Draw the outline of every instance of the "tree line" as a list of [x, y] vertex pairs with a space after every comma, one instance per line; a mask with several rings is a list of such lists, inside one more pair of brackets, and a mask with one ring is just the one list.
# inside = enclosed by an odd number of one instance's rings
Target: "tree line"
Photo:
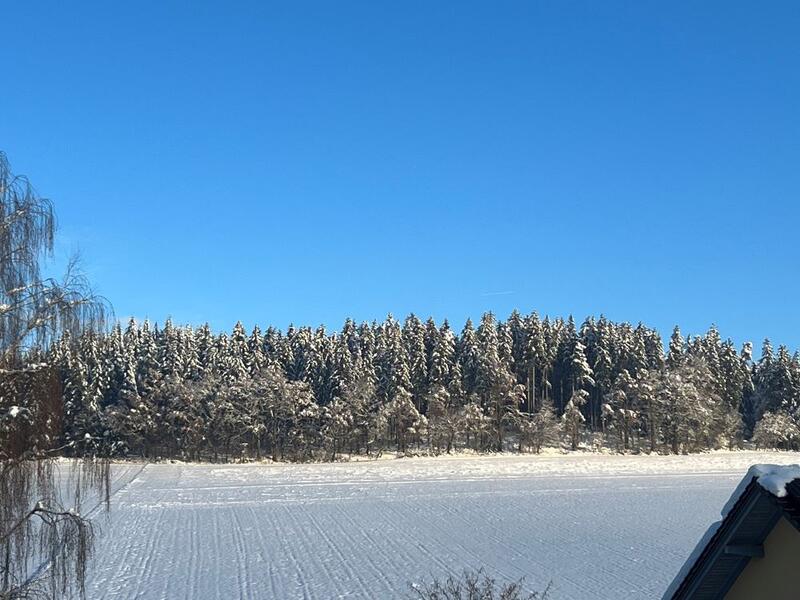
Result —
[[167, 320], [162, 327], [130, 321], [125, 328], [118, 324], [105, 334], [89, 331], [75, 338], [67, 334], [51, 348], [46, 362], [54, 365], [63, 388], [65, 444], [79, 452], [197, 460], [270, 457], [276, 460], [335, 459], [343, 454], [375, 455], [385, 450], [447, 452], [457, 449], [537, 451], [546, 446], [602, 446], [617, 450], [679, 453], [738, 446], [747, 438], [765, 447], [794, 448], [800, 440], [796, 419], [800, 402], [800, 358], [781, 345], [776, 352], [765, 339], [760, 359], [754, 362], [750, 343], [738, 349], [712, 326], [704, 335], [684, 337], [676, 326], [666, 349], [658, 332], [645, 326], [589, 317], [578, 327], [572, 318], [546, 318], [513, 312], [505, 322], [486, 312], [475, 327], [470, 319], [457, 334], [446, 320], [440, 324], [410, 315], [401, 323], [390, 315], [382, 322], [357, 324], [348, 318], [340, 331], [306, 327], [248, 331], [238, 322], [230, 333], [213, 333], [209, 326], [180, 327]]

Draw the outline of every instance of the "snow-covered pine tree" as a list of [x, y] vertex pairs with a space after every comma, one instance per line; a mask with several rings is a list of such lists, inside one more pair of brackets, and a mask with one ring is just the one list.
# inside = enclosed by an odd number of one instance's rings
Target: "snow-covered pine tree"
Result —
[[576, 389], [594, 385], [593, 373], [586, 356], [585, 348], [580, 340], [576, 340], [572, 350], [570, 361], [570, 371], [573, 394]]
[[180, 378], [186, 381], [197, 381], [201, 379], [203, 374], [203, 370], [197, 344], [197, 336], [191, 326], [187, 326], [184, 330], [181, 340], [182, 344], [181, 353], [182, 361]]
[[494, 437], [494, 450], [499, 451], [503, 450], [504, 431], [510, 415], [519, 408], [525, 397], [524, 386], [518, 387], [512, 374], [500, 358], [498, 328], [493, 314], [490, 312], [483, 315], [477, 332], [478, 362], [478, 379], [476, 391], [481, 399], [485, 414], [491, 420]]
[[353, 430], [353, 417], [350, 406], [343, 400], [336, 398], [321, 410], [322, 420], [321, 434], [324, 445], [328, 448], [329, 454], [329, 460], [335, 461], [344, 448], [348, 446], [348, 442]]
[[513, 377], [515, 383], [521, 383], [516, 378], [515, 362], [513, 352], [513, 341], [510, 328], [507, 323], [499, 322], [497, 326], [497, 339], [498, 357], [500, 364], [500, 368]]
[[302, 363], [298, 364], [298, 361], [295, 356], [295, 349], [299, 347], [295, 339], [298, 334], [298, 330], [290, 323], [284, 336], [277, 335], [275, 340], [276, 344], [273, 356], [275, 364], [281, 368], [286, 377], [290, 380], [297, 380], [302, 377], [303, 367]]
[[448, 386], [451, 379], [453, 367], [455, 360], [455, 339], [446, 320], [434, 339], [434, 345], [431, 351], [429, 370], [429, 381], [432, 386], [437, 385]]
[[443, 450], [449, 454], [453, 447], [460, 423], [459, 415], [452, 405], [449, 393], [444, 385], [440, 383], [435, 383], [430, 386], [426, 399], [429, 438], [428, 445], [438, 454]]
[[682, 363], [685, 351], [685, 341], [681, 333], [680, 328], [676, 325], [673, 330], [670, 340], [667, 358], [667, 366], [673, 369], [679, 367]]
[[372, 326], [368, 323], [364, 322], [359, 326], [358, 331], [359, 352], [360, 358], [358, 365], [357, 381], [364, 380], [368, 380], [372, 386], [376, 386], [378, 382], [378, 374], [376, 362], [377, 344], [374, 323]]
[[662, 429], [664, 418], [664, 410], [658, 390], [661, 383], [663, 370], [655, 371], [640, 373], [633, 386], [635, 415], [638, 420], [639, 430], [636, 437], [646, 437], [648, 445], [648, 451], [652, 453], [656, 452], [662, 435]]
[[386, 320], [378, 329], [376, 362], [379, 375], [378, 386], [379, 396], [386, 402], [393, 401], [398, 394], [410, 393], [411, 385], [409, 362], [406, 348], [403, 342], [401, 329], [398, 322], [389, 314]]
[[564, 408], [573, 388], [572, 367], [571, 363], [575, 345], [577, 341], [577, 333], [573, 316], [569, 315], [566, 322], [560, 319], [555, 319], [552, 326], [554, 337], [555, 346], [553, 370], [553, 381], [556, 404], [560, 409]]
[[528, 392], [528, 410], [529, 414], [541, 404], [536, 398], [544, 399], [547, 395], [546, 390], [549, 385], [547, 375], [549, 371], [548, 364], [548, 354], [545, 346], [546, 342], [541, 322], [537, 313], [533, 312], [525, 319], [524, 324], [525, 333], [524, 338], [525, 345], [524, 352], [525, 381]]
[[477, 391], [479, 375], [480, 352], [478, 346], [473, 324], [471, 319], [467, 319], [459, 337], [457, 345], [457, 359], [462, 377], [462, 389], [465, 396], [468, 397]]
[[309, 357], [312, 340], [311, 329], [308, 327], [301, 327], [296, 329], [291, 325], [288, 330], [285, 339], [286, 343], [282, 349], [281, 356], [284, 366], [284, 370], [289, 381], [306, 381], [309, 371], [307, 364]]
[[69, 346], [69, 341], [65, 340], [66, 347], [63, 352], [63, 371], [64, 381], [63, 385], [64, 395], [64, 433], [67, 444], [75, 446], [82, 450], [86, 442], [86, 433], [93, 439], [100, 435], [99, 407], [93, 405], [90, 391], [88, 371], [81, 352], [74, 352]]
[[156, 328], [155, 335], [158, 348], [158, 362], [161, 369], [161, 376], [164, 377], [180, 373], [182, 360], [181, 351], [181, 344], [178, 331], [171, 318], [167, 318], [161, 331]]
[[272, 326], [269, 326], [264, 333], [262, 351], [265, 358], [265, 365], [273, 365], [280, 364], [282, 367], [283, 363], [278, 359], [279, 349], [282, 344], [283, 337], [281, 331]]
[[461, 429], [465, 436], [465, 443], [466, 447], [479, 451], [484, 448], [487, 428], [487, 419], [481, 407], [477, 396], [473, 394], [461, 411]]
[[627, 370], [623, 370], [614, 380], [609, 391], [605, 397], [605, 402], [602, 408], [602, 429], [604, 435], [609, 435], [615, 439], [617, 448], [622, 451], [630, 450], [634, 433], [633, 428], [636, 422], [637, 413], [634, 409], [635, 389], [635, 382]]
[[334, 340], [328, 335], [324, 326], [320, 326], [314, 331], [312, 343], [308, 350], [306, 367], [307, 373], [304, 379], [309, 383], [315, 399], [319, 405], [324, 406], [331, 402], [335, 396], [335, 392], [340, 386], [341, 373], [337, 370], [334, 352]]
[[[563, 336], [563, 321], [557, 320], [553, 323], [546, 315], [542, 322], [542, 333], [544, 340], [544, 345], [545, 352], [542, 379], [542, 386], [543, 398], [552, 400], [554, 396], [554, 382], [558, 359], [558, 350], [561, 345], [561, 339]], [[561, 405], [557, 406], [557, 412]]]
[[258, 373], [265, 365], [267, 360], [264, 354], [264, 339], [260, 327], [255, 324], [251, 332], [247, 342], [247, 350], [245, 364], [247, 370], [251, 377]]
[[402, 330], [402, 335], [407, 357], [410, 382], [410, 392], [417, 410], [424, 412], [425, 408], [423, 404], [428, 385], [428, 364], [425, 340], [425, 327], [416, 315], [412, 313], [406, 318]]
[[330, 390], [331, 398], [341, 398], [345, 390], [351, 386], [356, 380], [358, 376], [358, 366], [356, 362], [359, 358], [358, 354], [354, 355], [344, 337], [340, 335], [332, 338], [331, 343], [332, 350], [332, 355], [330, 359], [330, 376], [332, 380], [330, 383]]
[[528, 371], [527, 342], [528, 333], [525, 322], [518, 310], [514, 309], [508, 319], [507, 324], [511, 346], [511, 359], [513, 366], [511, 369], [518, 383], [527, 383]]
[[529, 428], [527, 438], [533, 451], [538, 454], [544, 447], [554, 446], [559, 443], [561, 432], [561, 426], [556, 416], [552, 403], [549, 399], [544, 399], [531, 418], [529, 422]]
[[588, 395], [586, 391], [577, 388], [565, 407], [562, 417], [563, 426], [572, 450], [576, 450], [580, 443], [585, 421], [581, 408]]
[[633, 331], [631, 338], [631, 343], [628, 349], [627, 364], [627, 369], [633, 377], [637, 377], [640, 371], [644, 371], [648, 369], [650, 365], [647, 350], [647, 335], [646, 330], [640, 322]]
[[614, 374], [613, 366], [610, 353], [606, 346], [605, 338], [601, 337], [598, 341], [596, 347], [596, 358], [592, 369], [595, 381], [595, 384], [593, 392], [602, 404], [602, 400], [612, 391], [612, 385]]
[[368, 376], [362, 376], [343, 389], [342, 400], [347, 406], [352, 419], [352, 427], [350, 443], [350, 453], [359, 453], [362, 447], [368, 456], [376, 449], [380, 435], [379, 427], [377, 422], [378, 406], [375, 387], [372, 378]]
[[426, 360], [426, 364], [428, 376], [428, 385], [432, 383], [430, 373], [432, 366], [433, 354], [436, 347], [439, 343], [440, 334], [440, 330], [437, 326], [433, 317], [429, 317], [424, 324], [424, 341]]
[[797, 450], [800, 445], [800, 428], [796, 420], [786, 413], [781, 411], [773, 413], [767, 410], [755, 426], [752, 439], [758, 448], [769, 449]]
[[398, 452], [405, 453], [410, 443], [417, 439], [417, 436], [424, 432], [427, 422], [415, 407], [411, 394], [400, 386], [394, 392], [393, 396], [383, 409], [388, 427], [388, 432], [395, 442]]
[[247, 334], [241, 321], [237, 321], [234, 326], [226, 346], [226, 351], [221, 358], [225, 364], [225, 370], [226, 378], [230, 381], [241, 381], [245, 379], [250, 372], [250, 368], [249, 348]]

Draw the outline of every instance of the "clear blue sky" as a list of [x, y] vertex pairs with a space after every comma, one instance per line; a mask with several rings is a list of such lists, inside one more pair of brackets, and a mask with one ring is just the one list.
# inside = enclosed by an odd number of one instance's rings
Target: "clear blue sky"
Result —
[[3, 85], [0, 94], [0, 150], [58, 207], [63, 251], [79, 248], [94, 285], [112, 301], [117, 314], [227, 327], [234, 323], [340, 325], [345, 318], [382, 319], [388, 312], [450, 318], [456, 327], [490, 309], [505, 317], [512, 308], [556, 315], [606, 314], [613, 319], [645, 322], [667, 333], [676, 322], [687, 332], [702, 332], [713, 322], [738, 342], [765, 337], [800, 348], [800, 241], [800, 2], [584, 2], [152, 2], [122, 3], [10, 2], [3, 10]]

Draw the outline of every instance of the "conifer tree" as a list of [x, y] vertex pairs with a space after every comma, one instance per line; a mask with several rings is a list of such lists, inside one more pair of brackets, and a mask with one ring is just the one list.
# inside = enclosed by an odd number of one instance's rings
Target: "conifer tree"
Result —
[[262, 335], [261, 330], [258, 325], [255, 325], [252, 330], [247, 342], [247, 349], [245, 357], [245, 366], [249, 374], [252, 376], [259, 372], [265, 365], [267, 361], [264, 352], [264, 339]]
[[543, 393], [538, 395], [542, 400], [547, 396], [545, 392], [548, 385], [546, 377], [548, 361], [543, 329], [538, 314], [534, 312], [524, 321], [525, 334], [524, 365], [526, 373], [525, 381], [528, 392], [528, 411], [529, 415], [537, 406], [537, 389], [542, 387]]
[[421, 321], [412, 313], [405, 321], [402, 332], [408, 363], [410, 386], [410, 391], [417, 410], [423, 410], [423, 400], [427, 390], [428, 376], [428, 360], [425, 342], [425, 328]]
[[462, 378], [462, 387], [464, 395], [468, 396], [476, 392], [479, 384], [480, 353], [471, 319], [468, 319], [465, 324], [460, 336], [457, 348], [457, 358]]

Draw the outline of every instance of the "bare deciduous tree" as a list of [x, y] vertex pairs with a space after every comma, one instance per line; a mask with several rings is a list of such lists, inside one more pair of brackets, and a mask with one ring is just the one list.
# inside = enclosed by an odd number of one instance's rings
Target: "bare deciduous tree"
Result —
[[62, 432], [63, 410], [60, 380], [47, 360], [49, 345], [66, 330], [78, 334], [83, 328], [99, 326], [104, 321], [105, 303], [93, 295], [86, 281], [71, 262], [62, 281], [42, 276], [42, 263], [52, 254], [56, 222], [51, 202], [38, 196], [26, 178], [13, 175], [5, 154], [0, 152], [0, 599], [40, 597], [60, 598], [75, 592], [83, 595], [87, 562], [92, 552], [93, 531], [91, 523], [81, 514], [81, 500], [89, 489], [97, 490], [108, 503], [109, 463], [96, 455], [86, 455], [72, 466], [66, 483], [58, 478], [54, 459], [65, 451]]
[[414, 583], [410, 584], [413, 599], [420, 600], [547, 600], [551, 587], [549, 583], [543, 591], [526, 592], [523, 580], [504, 584], [498, 582], [486, 574], [481, 569], [476, 572], [465, 571], [460, 578], [450, 576], [445, 580], [434, 578], [432, 582]]

